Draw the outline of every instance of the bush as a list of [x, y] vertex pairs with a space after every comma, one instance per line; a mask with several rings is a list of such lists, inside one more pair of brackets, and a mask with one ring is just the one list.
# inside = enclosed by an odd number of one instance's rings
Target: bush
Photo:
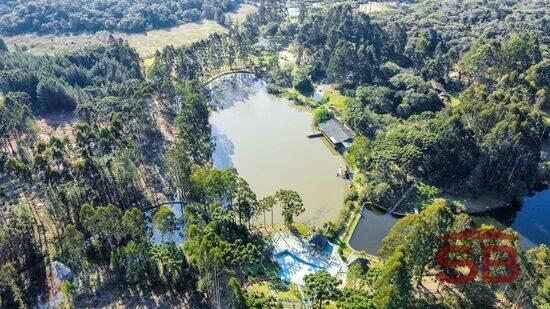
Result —
[[314, 125], [317, 125], [321, 123], [325, 122], [330, 119], [333, 118], [333, 113], [325, 107], [323, 106], [321, 106], [316, 109], [315, 108], [313, 122], [314, 120]]

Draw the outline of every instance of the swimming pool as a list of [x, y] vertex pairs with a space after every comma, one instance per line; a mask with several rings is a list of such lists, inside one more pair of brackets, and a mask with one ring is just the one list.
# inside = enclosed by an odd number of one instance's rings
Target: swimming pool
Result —
[[303, 280], [306, 275], [322, 270], [327, 269], [325, 268], [306, 261], [292, 253], [287, 250], [285, 250], [278, 253], [274, 256], [281, 268], [278, 273], [279, 277], [282, 280], [289, 283], [294, 283], [298, 285], [303, 285]]

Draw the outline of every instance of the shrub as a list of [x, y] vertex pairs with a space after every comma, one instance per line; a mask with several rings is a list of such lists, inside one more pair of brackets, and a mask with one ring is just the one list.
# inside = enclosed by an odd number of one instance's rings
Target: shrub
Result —
[[328, 120], [332, 118], [333, 118], [333, 113], [325, 107], [323, 106], [319, 107], [314, 111], [314, 115], [313, 122], [314, 120], [314, 125], [319, 125], [317, 124], [325, 122]]

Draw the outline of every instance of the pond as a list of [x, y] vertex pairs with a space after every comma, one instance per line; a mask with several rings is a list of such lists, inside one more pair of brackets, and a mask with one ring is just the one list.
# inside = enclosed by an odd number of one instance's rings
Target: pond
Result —
[[[550, 245], [550, 188], [543, 191], [537, 192], [531, 196], [524, 197], [520, 203], [517, 203], [479, 215], [477, 217], [502, 224], [502, 227], [510, 227], [518, 233], [520, 246], [524, 251], [542, 244]], [[386, 214], [365, 207], [360, 220], [350, 240], [351, 247], [357, 250], [363, 250], [368, 253], [376, 255], [377, 251], [381, 248], [383, 238], [387, 235], [395, 223], [398, 219]]]
[[535, 194], [523, 198], [522, 202], [513, 204], [507, 207], [486, 213], [485, 215], [499, 222], [505, 226], [510, 227], [519, 233], [519, 242], [522, 249], [526, 250], [537, 246], [543, 244], [550, 246], [550, 188], [546, 190], [534, 193]]
[[[216, 147], [213, 157], [214, 167], [220, 169], [235, 167], [241, 177], [247, 181], [259, 198], [274, 194], [278, 189], [291, 189], [297, 191], [304, 201], [305, 212], [298, 217], [297, 222], [319, 226], [330, 220], [336, 220], [343, 206], [346, 190], [350, 183], [337, 177], [337, 170], [345, 165], [343, 159], [324, 138], [307, 139], [306, 133], [313, 131], [311, 110], [296, 106], [287, 100], [268, 93], [264, 82], [246, 74], [232, 74], [218, 79], [210, 85], [212, 96], [212, 107], [218, 110], [211, 114], [210, 121], [216, 142]], [[283, 223], [280, 211], [274, 213], [275, 223]]]

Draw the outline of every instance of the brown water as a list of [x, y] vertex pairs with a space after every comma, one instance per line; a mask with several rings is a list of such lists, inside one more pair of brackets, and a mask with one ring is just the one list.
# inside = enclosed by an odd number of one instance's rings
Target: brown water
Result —
[[[210, 120], [216, 140], [216, 150], [214, 154], [214, 166], [221, 169], [234, 166], [260, 198], [272, 194], [281, 189], [292, 189], [297, 191], [302, 197], [306, 211], [295, 220], [299, 222], [320, 226], [327, 221], [336, 220], [342, 208], [346, 190], [348, 183], [336, 176], [338, 169], [344, 165], [343, 159], [328, 143], [324, 138], [308, 139], [305, 134], [314, 130], [312, 126], [312, 113], [308, 110], [294, 106], [288, 100], [268, 94], [264, 82], [240, 76], [230, 76], [217, 80], [213, 90], [214, 100], [221, 109], [211, 114]], [[279, 210], [274, 213], [275, 223], [283, 222]], [[271, 215], [267, 214], [267, 223], [271, 222]], [[263, 217], [258, 219], [263, 222]]]

